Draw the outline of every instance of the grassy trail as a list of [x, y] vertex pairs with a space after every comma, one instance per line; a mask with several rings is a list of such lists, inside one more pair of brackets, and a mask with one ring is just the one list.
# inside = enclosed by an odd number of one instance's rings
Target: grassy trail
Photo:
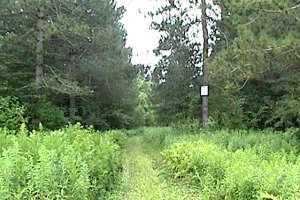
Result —
[[186, 188], [171, 183], [171, 181], [166, 180], [159, 172], [159, 168], [156, 166], [154, 157], [157, 157], [159, 154], [159, 150], [152, 147], [148, 144], [143, 141], [143, 136], [134, 136], [129, 138], [123, 153], [123, 163], [124, 171], [122, 179], [122, 185], [120, 191], [111, 199], [138, 200], [182, 200], [186, 199], [190, 200], [197, 199], [197, 200], [201, 199], [199, 195], [194, 194]]

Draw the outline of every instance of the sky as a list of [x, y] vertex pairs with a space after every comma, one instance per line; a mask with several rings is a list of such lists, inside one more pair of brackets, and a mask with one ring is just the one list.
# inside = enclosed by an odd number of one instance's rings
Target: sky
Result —
[[[126, 45], [133, 48], [133, 53], [132, 64], [143, 64], [153, 66], [158, 62], [159, 58], [154, 55], [153, 50], [158, 46], [159, 40], [161, 34], [154, 30], [151, 30], [150, 26], [152, 21], [151, 17], [147, 15], [148, 12], [157, 10], [160, 7], [166, 4], [166, 1], [162, 0], [117, 0], [117, 6], [124, 6], [126, 10], [123, 17], [121, 21], [123, 23], [128, 35], [127, 36], [127, 41]], [[201, 12], [199, 12], [200, 4], [193, 4], [189, 3], [189, 0], [180, 0], [181, 9], [188, 9], [189, 11], [184, 17], [185, 23], [190, 23], [192, 19], [196, 18], [201, 18]], [[188, 36], [191, 42], [197, 42], [202, 43], [203, 39], [201, 27], [201, 24], [191, 26], [189, 31]], [[175, 17], [179, 12], [172, 9], [171, 15]], [[215, 18], [220, 19], [212, 12], [207, 11], [209, 15]], [[217, 13], [219, 13], [222, 11], [217, 6], [213, 6]], [[208, 0], [208, 2], [212, 3], [212, 0]], [[209, 32], [211, 28], [208, 26]]]
[[154, 66], [158, 61], [158, 59], [153, 52], [153, 51], [158, 45], [160, 34], [154, 30], [150, 30], [151, 20], [149, 16], [145, 17], [146, 13], [156, 8], [160, 5], [159, 1], [153, 0], [117, 0], [117, 6], [124, 6], [126, 10], [123, 17], [121, 21], [123, 23], [128, 35], [127, 38], [127, 47], [133, 47], [133, 53], [132, 64], [142, 64]]

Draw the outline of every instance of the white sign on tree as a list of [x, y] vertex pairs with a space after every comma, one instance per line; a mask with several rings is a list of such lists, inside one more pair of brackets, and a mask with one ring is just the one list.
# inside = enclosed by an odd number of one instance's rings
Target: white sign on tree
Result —
[[209, 87], [207, 86], [201, 86], [200, 91], [201, 96], [209, 96]]

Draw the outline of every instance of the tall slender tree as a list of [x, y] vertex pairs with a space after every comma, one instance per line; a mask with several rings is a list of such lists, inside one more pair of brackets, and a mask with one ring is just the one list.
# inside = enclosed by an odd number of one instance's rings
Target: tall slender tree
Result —
[[222, 10], [222, 20], [217, 24], [220, 40], [217, 44], [214, 55], [209, 63], [214, 66], [214, 72], [211, 77], [215, 81], [221, 82], [220, 87], [227, 92], [228, 95], [233, 96], [242, 109], [243, 117], [239, 116], [248, 127], [257, 128], [276, 127], [274, 128], [282, 129], [286, 127], [299, 126], [299, 116], [298, 112], [300, 104], [299, 103], [299, 74], [299, 34], [300, 27], [299, 19], [299, 1], [292, 0], [282, 1], [217, 1]]
[[[203, 85], [208, 86], [208, 75], [209, 77], [208, 61], [207, 63], [209, 56], [209, 48], [208, 44], [209, 42], [209, 38], [207, 24], [207, 16], [206, 9], [207, 7], [206, 0], [201, 0], [201, 20], [203, 35], [203, 59], [202, 63], [203, 79]], [[204, 129], [208, 129], [209, 126], [208, 121], [208, 96], [202, 96], [202, 121], [202, 125]]]
[[[157, 107], [162, 116], [165, 114], [169, 121], [186, 118], [196, 118], [200, 120], [203, 117], [202, 121], [205, 128], [208, 124], [208, 104], [207, 97], [203, 98], [203, 106], [200, 105], [199, 85], [200, 79], [202, 84], [207, 84], [208, 78], [203, 78], [208, 76], [207, 64], [208, 52], [208, 47], [214, 40], [212, 31], [209, 32], [209, 28], [215, 23], [212, 16], [208, 17], [205, 10], [213, 12], [215, 8], [214, 5], [207, 6], [199, 1], [171, 1], [166, 5], [153, 14], [154, 22], [152, 27], [162, 33], [159, 46], [155, 51], [162, 59], [155, 69], [154, 79], [158, 82], [155, 97], [160, 102]], [[158, 14], [163, 20], [156, 23], [155, 18]], [[202, 115], [200, 110], [202, 107], [205, 114]], [[200, 77], [202, 70], [205, 75]], [[206, 15], [201, 17], [201, 12]], [[173, 119], [169, 116], [177, 116]], [[203, 42], [203, 35], [206, 36]], [[203, 65], [203, 61], [207, 62]]]
[[45, 16], [44, 9], [44, 5], [43, 0], [39, 0], [37, 6], [37, 17], [36, 44], [36, 84], [37, 88], [41, 87], [42, 86], [44, 81], [43, 78], [43, 66], [44, 62], [43, 55], [44, 51], [43, 53], [44, 28], [44, 20]]
[[[28, 105], [31, 118], [31, 124], [34, 115], [42, 121], [46, 127], [54, 128], [63, 124], [58, 121], [65, 122], [64, 113], [73, 121], [78, 120], [86, 124], [93, 124], [98, 128], [121, 127], [129, 126], [133, 123], [134, 109], [137, 102], [137, 95], [134, 88], [134, 69], [129, 62], [130, 55], [128, 49], [125, 48], [126, 34], [119, 21], [124, 9], [116, 7], [116, 2], [104, 0], [72, 1], [59, 0], [55, 1], [35, 0], [19, 1], [5, 0], [0, 2], [0, 23], [1, 37], [0, 54], [1, 58], [0, 63], [0, 77], [4, 84], [0, 87], [2, 95], [12, 95], [17, 96]], [[36, 97], [42, 100], [38, 110], [33, 107]], [[43, 86], [43, 90], [36, 94], [36, 85]], [[44, 9], [36, 9], [43, 5]]]

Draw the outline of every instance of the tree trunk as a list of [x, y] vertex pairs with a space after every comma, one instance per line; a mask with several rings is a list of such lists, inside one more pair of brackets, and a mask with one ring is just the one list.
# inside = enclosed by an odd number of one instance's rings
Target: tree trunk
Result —
[[44, 9], [43, 5], [40, 0], [38, 5], [37, 12], [37, 18], [38, 16], [37, 26], [36, 41], [37, 39], [36, 48], [36, 71], [35, 76], [36, 74], [35, 80], [37, 88], [40, 88], [43, 84], [43, 39], [44, 35], [43, 31], [44, 25]]
[[32, 123], [37, 125], [40, 121], [39, 117], [37, 113], [40, 107], [40, 96], [41, 98], [40, 90], [44, 83], [43, 72], [43, 67], [44, 61], [43, 54], [43, 50], [44, 24], [44, 8], [43, 4], [40, 0], [38, 3], [36, 13], [37, 11], [36, 40], [36, 59], [35, 80], [35, 90], [37, 99], [34, 102], [34, 108], [36, 112], [35, 113], [32, 117]]
[[[203, 85], [208, 85], [208, 81], [209, 71], [207, 67], [208, 51], [208, 38], [207, 19], [206, 9], [207, 5], [205, 0], [201, 0], [201, 7], [202, 13], [201, 17], [202, 23], [202, 28], [204, 41], [203, 42], [203, 67], [202, 65], [203, 73]], [[208, 129], [209, 128], [208, 121], [208, 96], [202, 96], [202, 112], [201, 110], [202, 116], [202, 125], [204, 129]]]
[[[69, 117], [71, 122], [73, 123], [75, 122], [76, 110], [76, 94], [72, 92], [69, 95]], [[73, 51], [70, 54], [69, 71], [69, 77], [72, 82], [76, 81], [75, 71], [76, 66], [75, 61], [75, 55]]]
[[75, 123], [76, 109], [76, 102], [75, 98], [76, 98], [75, 94], [69, 94], [69, 116], [71, 123]]

